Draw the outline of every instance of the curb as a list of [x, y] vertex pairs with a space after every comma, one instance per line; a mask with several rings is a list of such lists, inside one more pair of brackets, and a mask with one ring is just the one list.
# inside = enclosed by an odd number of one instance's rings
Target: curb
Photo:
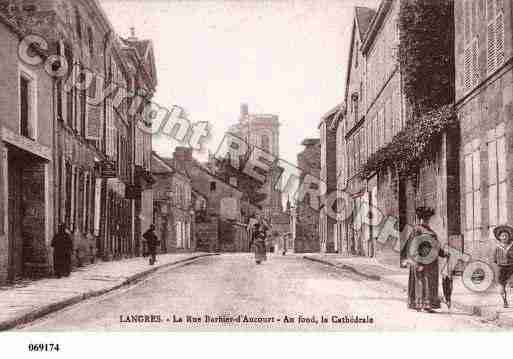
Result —
[[[497, 310], [484, 308], [480, 306], [466, 304], [458, 301], [452, 301], [452, 308], [471, 312], [475, 317], [488, 318], [496, 320], [497, 324], [503, 326], [513, 327], [513, 318], [503, 315]], [[389, 279], [385, 276], [375, 275], [370, 275], [359, 270], [352, 266], [344, 264], [336, 264], [326, 260], [311, 257], [307, 256], [303, 256], [304, 259], [341, 269], [346, 270], [369, 279], [383, 282], [398, 289], [401, 289], [406, 292], [407, 288], [403, 285], [395, 281]]]
[[347, 265], [343, 264], [335, 264], [331, 262], [324, 260], [311, 257], [307, 256], [303, 256], [304, 259], [311, 261], [316, 262], [337, 268], [338, 268], [349, 271], [353, 273], [364, 277], [371, 280], [380, 281], [382, 280], [382, 277], [378, 275], [370, 274], [365, 273], [358, 270], [352, 266]]
[[160, 269], [187, 262], [204, 257], [219, 255], [219, 253], [205, 253], [171, 262], [137, 273], [127, 278], [120, 283], [116, 284], [113, 286], [95, 291], [91, 291], [84, 293], [53, 303], [38, 308], [17, 318], [7, 320], [0, 323], [0, 332], [8, 330], [20, 325], [29, 323], [49, 314], [88, 299], [96, 297], [111, 292], [120, 288], [137, 282], [150, 275]]

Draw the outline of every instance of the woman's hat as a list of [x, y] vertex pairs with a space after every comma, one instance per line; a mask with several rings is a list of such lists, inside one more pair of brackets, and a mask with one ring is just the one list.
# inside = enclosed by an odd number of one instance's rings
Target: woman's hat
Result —
[[432, 216], [434, 215], [434, 211], [432, 208], [424, 206], [422, 206], [416, 208], [416, 214], [419, 218], [424, 219], [428, 219]]
[[494, 236], [498, 239], [501, 233], [503, 232], [507, 232], [509, 236], [509, 240], [512, 241], [513, 239], [513, 227], [512, 227], [508, 225], [498, 225], [500, 226], [496, 226], [493, 230]]

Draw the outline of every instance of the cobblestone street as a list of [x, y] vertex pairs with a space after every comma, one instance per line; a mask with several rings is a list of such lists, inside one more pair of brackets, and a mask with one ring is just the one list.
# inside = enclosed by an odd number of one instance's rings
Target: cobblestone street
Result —
[[[439, 313], [429, 314], [406, 310], [404, 291], [348, 272], [305, 260], [300, 255], [272, 256], [262, 265], [255, 265], [251, 254], [225, 254], [220, 256], [204, 257], [173, 268], [161, 269], [147, 279], [134, 285], [74, 305], [18, 329], [35, 331], [76, 330], [159, 330], [175, 330], [195, 328], [208, 329], [253, 329], [292, 329], [313, 330], [321, 329], [350, 330], [492, 330], [499, 328], [492, 324], [482, 322], [468, 312], [453, 310], [450, 314], [444, 306]], [[373, 318], [373, 323], [337, 323], [332, 321], [346, 317]], [[161, 322], [128, 322], [132, 315], [142, 316], [147, 315], [155, 321], [160, 316]], [[213, 318], [236, 318], [240, 315], [241, 322], [223, 323], [215, 322]], [[245, 315], [253, 320], [268, 321], [257, 325], [243, 320]], [[313, 323], [304, 322], [298, 323], [299, 316], [314, 319]], [[199, 322], [187, 322], [187, 316], [200, 318]], [[296, 319], [292, 322], [285, 323], [285, 316]], [[320, 323], [322, 315], [329, 323]], [[207, 315], [212, 321], [206, 323]]]

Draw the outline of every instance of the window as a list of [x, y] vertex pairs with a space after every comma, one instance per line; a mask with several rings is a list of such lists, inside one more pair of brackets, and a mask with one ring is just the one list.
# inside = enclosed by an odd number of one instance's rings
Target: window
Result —
[[176, 226], [176, 230], [175, 228], [176, 234], [176, 247], [178, 248], [182, 248], [183, 246], [182, 226], [182, 222], [178, 221], [177, 220]]
[[384, 141], [386, 145], [391, 139], [392, 137], [392, 129], [391, 125], [392, 123], [391, 112], [391, 108], [390, 99], [387, 99], [384, 105], [384, 135]]
[[378, 139], [378, 151], [384, 144], [384, 110], [385, 109], [381, 108], [378, 113], [378, 125], [377, 123], [378, 129], [377, 133]]
[[[68, 126], [72, 128], [74, 127], [73, 108], [74, 102], [73, 100], [74, 92], [73, 88], [66, 90], [66, 117]], [[73, 67], [73, 53], [71, 47], [67, 44], [64, 51], [66, 60], [68, 67], [68, 77], [72, 75]]]
[[490, 74], [496, 71], [504, 62], [504, 17], [503, 0], [487, 0], [487, 32], [487, 73]]
[[63, 92], [62, 86], [62, 82], [61, 80], [57, 80], [56, 85], [56, 89], [57, 109], [57, 114], [58, 120], [62, 121], [63, 119], [63, 105], [62, 90]]
[[89, 182], [90, 178], [90, 174], [86, 172], [84, 175], [83, 190], [83, 217], [82, 228], [84, 233], [87, 233], [89, 228], [88, 229], [89, 221], [89, 203], [90, 194], [89, 190], [90, 190]]
[[75, 13], [76, 23], [75, 22], [76, 28], [76, 32], [79, 39], [80, 40], [82, 40], [82, 26], [81, 17], [79, 12], [78, 9], [75, 9]]
[[217, 182], [214, 181], [210, 182], [210, 190], [211, 192], [215, 192], [216, 190], [216, 183]]
[[470, 240], [480, 240], [481, 218], [481, 212], [480, 169], [480, 155], [479, 140], [477, 139], [464, 146], [465, 187], [464, 189], [465, 197], [465, 229], [466, 233], [465, 236]]
[[86, 133], [86, 127], [87, 109], [86, 94], [86, 90], [82, 90], [79, 92], [80, 100], [80, 135], [85, 137]]
[[365, 157], [366, 161], [369, 157], [370, 150], [369, 152], [371, 138], [370, 136], [369, 123], [370, 122], [366, 121], [365, 128]]
[[31, 109], [30, 98], [30, 80], [26, 78], [23, 74], [20, 78], [20, 134], [26, 137], [30, 137], [30, 113]]
[[90, 56], [92, 56], [92, 55], [94, 51], [94, 37], [93, 32], [90, 26], [87, 30], [88, 34], [88, 44]]
[[67, 163], [65, 165], [65, 217], [64, 215], [65, 222], [68, 228], [72, 227], [71, 226], [72, 201], [72, 187], [73, 173], [71, 164]]
[[354, 58], [355, 68], [358, 68], [358, 54], [359, 44], [357, 40], [356, 43], [354, 50]]
[[479, 59], [478, 61], [479, 49], [478, 37], [479, 31], [479, 18], [480, 20], [479, 8], [477, 0], [466, 0], [464, 6], [464, 41], [465, 45], [464, 52], [464, 62], [463, 66], [464, 78], [463, 85], [467, 90], [476, 86], [479, 82], [480, 77], [479, 70]]
[[269, 136], [267, 135], [263, 135], [261, 138], [261, 145], [263, 150], [267, 152], [270, 152], [270, 143]]
[[504, 123], [488, 132], [488, 141], [487, 145], [488, 153], [488, 174], [489, 208], [489, 225], [493, 239], [493, 228], [499, 224], [505, 224], [507, 221], [507, 185], [506, 152], [506, 144], [504, 132]]
[[353, 120], [355, 125], [358, 121], [358, 92], [357, 94], [356, 92], [351, 95], [351, 103], [352, 111], [354, 115], [354, 119]]

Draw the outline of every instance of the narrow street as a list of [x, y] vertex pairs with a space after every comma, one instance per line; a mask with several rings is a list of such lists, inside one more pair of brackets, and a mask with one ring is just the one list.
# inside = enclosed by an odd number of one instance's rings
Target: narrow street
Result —
[[[367, 280], [354, 274], [305, 260], [300, 255], [272, 256], [262, 265], [255, 265], [251, 254], [226, 254], [218, 256], [201, 258], [182, 266], [160, 270], [145, 280], [136, 284], [97, 298], [91, 299], [50, 315], [16, 330], [45, 331], [94, 330], [175, 330], [195, 328], [214, 330], [225, 329], [292, 329], [313, 330], [324, 329], [347, 330], [494, 330], [495, 326], [480, 321], [468, 313], [453, 310], [450, 314], [444, 306], [438, 314], [430, 314], [407, 310], [404, 292], [379, 282]], [[332, 323], [332, 317], [346, 317], [373, 318], [373, 323]], [[146, 323], [125, 322], [132, 315], [160, 316], [160, 322]], [[206, 322], [206, 317], [237, 318], [240, 314], [241, 322], [226, 323]], [[272, 318], [256, 325], [243, 321], [245, 315], [254, 318]], [[299, 316], [306, 318], [316, 317], [314, 323], [298, 323]], [[200, 322], [187, 322], [187, 315], [200, 318]], [[294, 323], [285, 323], [285, 316], [295, 318]], [[328, 323], [320, 323], [322, 315], [328, 319]]]

